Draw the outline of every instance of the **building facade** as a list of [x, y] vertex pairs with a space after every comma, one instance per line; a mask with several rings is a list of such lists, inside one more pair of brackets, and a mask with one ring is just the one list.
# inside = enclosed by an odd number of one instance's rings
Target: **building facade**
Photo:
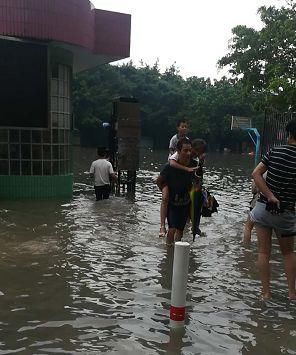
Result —
[[71, 84], [72, 74], [99, 65], [128, 57], [130, 49], [130, 15], [95, 9], [89, 0], [0, 0], [0, 74], [1, 78], [0, 93], [0, 199], [70, 197], [72, 193], [73, 176], [72, 172], [70, 135], [72, 126]]

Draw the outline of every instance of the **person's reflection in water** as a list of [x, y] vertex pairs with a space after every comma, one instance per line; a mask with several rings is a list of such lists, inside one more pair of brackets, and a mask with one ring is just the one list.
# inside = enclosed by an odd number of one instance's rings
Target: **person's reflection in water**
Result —
[[[262, 302], [250, 309], [250, 318], [249, 322], [242, 325], [249, 336], [249, 340], [244, 342], [241, 354], [245, 355], [250, 354], [295, 354], [295, 338], [293, 335], [295, 332], [295, 316], [294, 305], [291, 305], [290, 310], [287, 307], [286, 301], [280, 306], [277, 301], [276, 305], [271, 302], [269, 303], [262, 303]], [[287, 318], [287, 314], [289, 314], [290, 319]]]
[[161, 261], [159, 265], [159, 271], [161, 275], [160, 282], [160, 284], [164, 290], [168, 290], [170, 292], [172, 285], [172, 273], [173, 267], [174, 249], [172, 248], [168, 248]]

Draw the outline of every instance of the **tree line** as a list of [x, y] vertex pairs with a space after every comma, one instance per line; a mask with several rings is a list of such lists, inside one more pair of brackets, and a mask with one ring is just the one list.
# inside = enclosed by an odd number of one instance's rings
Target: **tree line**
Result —
[[232, 29], [233, 36], [230, 42], [228, 54], [219, 60], [218, 65], [222, 68], [227, 68], [229, 75], [217, 80], [193, 76], [185, 79], [181, 76], [175, 63], [162, 72], [157, 61], [153, 66], [142, 62], [137, 66], [132, 62], [118, 66], [107, 64], [75, 75], [73, 85], [73, 99], [76, 127], [96, 127], [102, 122], [110, 120], [113, 98], [120, 96], [138, 98], [141, 108], [142, 136], [147, 136], [153, 139], [155, 147], [167, 148], [168, 140], [175, 132], [176, 121], [180, 118], [187, 118], [190, 125], [190, 136], [206, 139], [212, 150], [222, 149], [226, 147], [236, 151], [240, 150], [242, 140], [248, 140], [242, 131], [230, 131], [231, 115], [252, 117], [254, 126], [262, 130], [265, 109], [270, 108], [281, 111], [296, 110], [296, 67], [296, 5], [290, 0], [282, 8], [270, 7], [262, 7], [257, 10], [263, 24], [259, 31], [243, 26], [238, 26]]

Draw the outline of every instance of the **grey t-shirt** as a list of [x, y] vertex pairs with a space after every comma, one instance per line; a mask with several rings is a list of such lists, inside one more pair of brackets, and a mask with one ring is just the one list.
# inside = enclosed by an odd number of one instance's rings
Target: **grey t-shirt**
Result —
[[[177, 144], [179, 140], [181, 137], [178, 136], [178, 134], [175, 134], [171, 139], [169, 143], [169, 151], [170, 149], [169, 157], [169, 159], [172, 154], [171, 151], [172, 149], [174, 153], [177, 149]], [[183, 137], [188, 139], [188, 137], [187, 136]]]
[[169, 147], [170, 151], [171, 149], [175, 151], [176, 151], [177, 147], [177, 143], [179, 139], [178, 135], [176, 133], [171, 139], [169, 143]]

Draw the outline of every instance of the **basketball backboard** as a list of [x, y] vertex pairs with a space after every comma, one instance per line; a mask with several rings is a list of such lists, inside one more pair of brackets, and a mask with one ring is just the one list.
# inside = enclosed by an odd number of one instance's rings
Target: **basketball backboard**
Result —
[[248, 117], [236, 116], [232, 116], [231, 126], [231, 130], [239, 129], [252, 128], [252, 119]]

